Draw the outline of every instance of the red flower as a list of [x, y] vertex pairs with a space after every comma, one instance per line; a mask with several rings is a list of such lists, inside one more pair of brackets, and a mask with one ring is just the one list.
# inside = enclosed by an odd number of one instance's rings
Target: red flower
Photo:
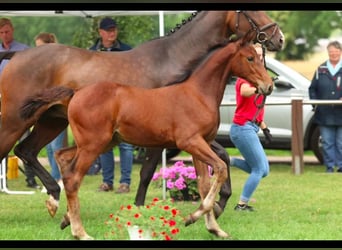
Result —
[[[114, 232], [126, 231], [126, 227], [138, 226], [138, 233], [142, 238], [149, 228], [150, 230], [149, 236], [153, 239], [159, 239], [170, 240], [175, 239], [176, 234], [178, 234], [180, 230], [175, 226], [179, 223], [184, 220], [180, 215], [180, 211], [174, 207], [173, 200], [169, 200], [165, 201], [154, 197], [153, 201], [148, 204], [143, 206], [127, 205], [120, 206], [120, 210], [115, 213], [109, 215], [110, 219], [106, 225], [111, 227], [115, 226], [115, 229], [111, 228], [113, 233]], [[125, 237], [128, 233], [124, 232], [124, 234], [116, 234], [116, 238], [121, 236]], [[108, 238], [110, 234], [106, 234]]]
[[176, 225], [176, 221], [172, 220], [169, 220], [169, 226], [172, 227]]
[[178, 210], [176, 209], [172, 209], [171, 212], [173, 217], [177, 215], [178, 214]]

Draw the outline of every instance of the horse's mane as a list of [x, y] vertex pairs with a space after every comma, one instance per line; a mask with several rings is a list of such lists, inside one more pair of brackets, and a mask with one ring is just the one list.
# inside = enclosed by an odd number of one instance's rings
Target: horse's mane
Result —
[[186, 19], [183, 19], [181, 24], [176, 24], [176, 27], [171, 29], [166, 35], [167, 36], [168, 36], [174, 33], [178, 30], [183, 26], [189, 22], [193, 20], [193, 18], [197, 16], [197, 14], [201, 11], [197, 11], [192, 13], [191, 14], [186, 21]]
[[197, 16], [197, 14], [201, 11], [197, 11], [192, 13], [191, 14], [187, 19], [183, 19], [181, 24], [176, 24], [175, 28], [172, 28], [169, 32], [164, 35], [166, 36], [161, 36], [152, 38], [149, 40], [147, 41], [159, 40], [157, 39], [162, 39], [171, 35], [181, 28], [183, 26], [193, 20], [193, 18]]
[[217, 50], [227, 45], [228, 43], [236, 41], [236, 39], [233, 40], [229, 39], [225, 39], [223, 42], [216, 45], [211, 48], [210, 49], [207, 54], [205, 54], [198, 58], [190, 61], [186, 64], [184, 68], [188, 69], [187, 70], [183, 75], [184, 75], [184, 78], [181, 80], [167, 84], [166, 86], [180, 83], [188, 79], [190, 76], [195, 70], [200, 65], [206, 60]]

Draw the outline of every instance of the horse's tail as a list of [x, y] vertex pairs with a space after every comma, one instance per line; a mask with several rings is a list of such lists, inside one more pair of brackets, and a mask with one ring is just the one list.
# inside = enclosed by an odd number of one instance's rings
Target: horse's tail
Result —
[[5, 59], [11, 59], [16, 52], [17, 51], [2, 51], [4, 52], [0, 52], [0, 64], [2, 60]]
[[[61, 104], [67, 106], [69, 102], [74, 94], [74, 90], [70, 88], [62, 86], [56, 86], [58, 87], [53, 87], [42, 91], [35, 95], [28, 97], [24, 102], [20, 109], [20, 115], [22, 119], [26, 120], [30, 118], [35, 115], [39, 116], [53, 105]], [[36, 113], [39, 112], [39, 114]]]

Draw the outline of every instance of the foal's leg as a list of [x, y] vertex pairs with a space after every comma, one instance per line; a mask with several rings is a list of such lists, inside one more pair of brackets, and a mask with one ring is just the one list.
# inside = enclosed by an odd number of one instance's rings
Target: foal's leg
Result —
[[[54, 156], [56, 160], [56, 162], [58, 166], [62, 177], [62, 182], [63, 180], [63, 173], [67, 173], [71, 171], [70, 169], [72, 162], [74, 159], [76, 154], [77, 148], [76, 146], [70, 146], [72, 147], [65, 148], [55, 151]], [[50, 199], [46, 201], [46, 207], [47, 205], [49, 211], [57, 211], [58, 207], [59, 204], [50, 195]], [[70, 220], [68, 215], [67, 212], [64, 216], [60, 226], [61, 230], [70, 225]]]
[[[86, 150], [79, 150], [75, 151], [76, 147], [71, 147], [69, 148], [63, 149], [56, 151], [55, 156], [57, 162], [60, 167], [62, 174], [63, 182], [67, 199], [67, 214], [65, 215], [61, 224], [61, 228], [63, 229], [70, 224], [71, 228], [71, 233], [76, 239], [87, 240], [94, 239], [88, 235], [83, 226], [80, 215], [80, 204], [78, 196], [78, 192], [82, 181], [84, 177], [91, 165], [98, 155], [99, 154]], [[76, 151], [76, 156], [72, 157], [75, 153]], [[72, 159], [69, 165], [70, 159]]]
[[160, 159], [161, 159], [163, 148], [146, 148], [146, 153], [145, 158], [143, 162], [142, 167], [140, 171], [140, 180], [138, 188], [135, 199], [135, 205], [139, 206], [144, 205], [144, 203], [146, 196], [147, 190], [157, 166]]
[[[187, 226], [193, 223], [199, 219], [202, 215], [210, 212], [212, 214], [212, 210], [214, 206], [215, 199], [222, 185], [227, 178], [227, 167], [225, 163], [212, 151], [207, 143], [202, 139], [204, 138], [192, 138], [191, 141], [186, 142], [186, 146], [182, 147], [193, 156], [195, 165], [196, 173], [204, 174], [199, 178], [209, 179], [209, 175], [205, 174], [204, 168], [207, 168], [207, 164], [213, 167], [214, 173], [210, 189], [206, 196], [201, 203], [198, 209], [189, 215], [186, 220], [185, 225]], [[208, 219], [207, 227], [208, 231], [220, 237], [228, 237], [229, 235], [222, 230], [217, 223], [215, 217], [209, 214]], [[201, 186], [203, 183], [207, 183], [207, 179], [199, 182], [199, 189], [204, 193], [206, 192], [206, 188]], [[201, 161], [206, 164], [199, 163]]]
[[222, 214], [229, 199], [232, 193], [231, 185], [230, 170], [230, 161], [229, 156], [226, 150], [218, 142], [214, 141], [210, 144], [211, 149], [220, 157], [221, 161], [222, 160], [226, 163], [227, 167], [228, 177], [221, 187], [219, 194], [220, 200], [215, 202], [214, 211], [215, 217], [217, 218]]

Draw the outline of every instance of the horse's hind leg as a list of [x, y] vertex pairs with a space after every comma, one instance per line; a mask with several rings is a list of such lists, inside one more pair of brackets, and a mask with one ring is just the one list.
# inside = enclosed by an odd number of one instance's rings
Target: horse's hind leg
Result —
[[211, 149], [220, 157], [220, 159], [224, 161], [227, 166], [227, 169], [228, 177], [221, 187], [219, 194], [219, 201], [216, 202], [214, 206], [214, 213], [216, 218], [217, 218], [222, 214], [229, 199], [232, 193], [231, 183], [230, 174], [230, 161], [229, 156], [227, 152], [218, 142], [214, 141], [210, 144]]
[[138, 188], [135, 199], [135, 205], [139, 206], [144, 205], [145, 200], [148, 187], [150, 183], [157, 166], [162, 154], [163, 148], [146, 148], [146, 155], [142, 165], [142, 167], [140, 171], [140, 180]]
[[7, 156], [16, 143], [22, 136], [27, 129], [26, 125], [23, 121], [19, 120], [17, 120], [14, 118], [8, 119], [9, 121], [14, 120], [13, 124], [4, 119], [8, 117], [3, 115], [2, 116], [1, 118], [2, 120], [0, 124], [0, 160], [1, 160]]
[[[60, 188], [56, 181], [52, 177], [48, 171], [41, 165], [37, 158], [38, 154], [43, 147], [65, 129], [68, 123], [66, 119], [56, 119], [50, 118], [48, 119], [43, 119], [38, 121], [31, 132], [28, 137], [27, 137], [15, 147], [14, 151], [16, 155], [22, 159], [24, 163], [28, 165], [28, 167], [32, 167], [35, 173], [42, 182], [46, 188], [51, 200], [55, 203], [56, 209], [52, 209], [47, 200], [46, 205], [48, 209], [49, 214], [54, 217], [56, 213], [60, 197]], [[51, 125], [51, 122], [54, 122], [54, 125]]]

